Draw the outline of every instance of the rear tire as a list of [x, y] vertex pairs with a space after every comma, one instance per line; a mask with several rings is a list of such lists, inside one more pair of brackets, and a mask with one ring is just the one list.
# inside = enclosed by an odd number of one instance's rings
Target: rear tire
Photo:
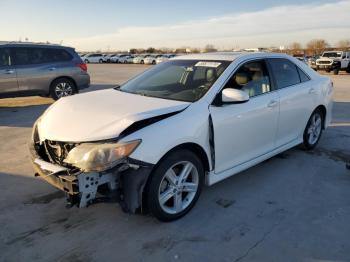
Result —
[[77, 93], [77, 89], [75, 83], [71, 80], [67, 78], [58, 78], [51, 83], [50, 88], [50, 96], [55, 100], [57, 100], [62, 97], [73, 95]]
[[84, 63], [85, 62], [87, 65], [89, 62], [89, 60], [85, 59]]
[[333, 74], [336, 75], [340, 74], [339, 73], [339, 71], [340, 70], [337, 69], [333, 70]]
[[158, 220], [166, 222], [175, 220], [180, 218], [186, 214], [192, 209], [199, 197], [204, 181], [204, 169], [201, 160], [192, 152], [188, 150], [176, 150], [167, 155], [153, 171], [146, 190], [146, 195], [147, 205], [150, 211]]
[[324, 124], [324, 117], [323, 113], [320, 109], [316, 109], [312, 114], [309, 119], [303, 134], [303, 145], [306, 150], [311, 150], [316, 147], [321, 137]]

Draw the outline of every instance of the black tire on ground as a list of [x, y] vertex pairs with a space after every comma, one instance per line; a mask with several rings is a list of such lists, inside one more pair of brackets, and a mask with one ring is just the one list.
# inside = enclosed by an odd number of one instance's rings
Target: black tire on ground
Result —
[[[322, 111], [318, 108], [311, 114], [311, 115], [305, 128], [303, 135], [303, 147], [307, 150], [311, 150], [316, 147], [322, 135], [323, 128], [324, 124], [324, 119], [325, 117]], [[321, 129], [319, 134], [316, 140], [311, 142], [310, 143], [309, 135], [310, 137], [309, 132], [308, 134], [310, 128], [313, 124], [313, 117], [315, 116], [319, 116], [321, 120]]]
[[[202, 189], [204, 182], [204, 170], [203, 165], [200, 159], [192, 152], [188, 150], [183, 149], [177, 150], [170, 153], [163, 158], [152, 173], [145, 193], [147, 204], [149, 210], [158, 220], [166, 222], [175, 220], [180, 218], [189, 212], [193, 207], [198, 199]], [[187, 161], [193, 164], [193, 166], [197, 169], [198, 173], [198, 185], [197, 190], [191, 202], [185, 209], [180, 212], [173, 214], [164, 211], [161, 206], [159, 199], [159, 194], [165, 174], [172, 166], [182, 161]]]
[[103, 60], [101, 59], [100, 58], [99, 63], [103, 63]]
[[347, 73], [350, 73], [350, 61], [349, 64], [346, 70]]
[[[50, 90], [49, 94], [54, 100], [58, 100], [60, 98], [64, 96], [74, 95], [74, 94], [78, 93], [78, 90], [74, 82], [71, 80], [67, 78], [58, 78], [52, 82], [50, 86]], [[60, 84], [64, 84], [67, 86], [71, 87], [71, 92], [68, 92], [67, 90], [67, 95], [64, 95], [60, 97], [58, 93], [56, 91], [56, 87], [60, 85]]]
[[340, 70], [337, 69], [333, 70], [333, 74], [336, 75], [340, 74], [339, 73], [339, 71]]
[[85, 62], [87, 65], [89, 62], [89, 60], [85, 59], [84, 63]]
[[144, 64], [144, 60], [140, 60], [142, 61], [139, 63]]
[[155, 65], [156, 63], [155, 59], [154, 61], [153, 59], [152, 64]]

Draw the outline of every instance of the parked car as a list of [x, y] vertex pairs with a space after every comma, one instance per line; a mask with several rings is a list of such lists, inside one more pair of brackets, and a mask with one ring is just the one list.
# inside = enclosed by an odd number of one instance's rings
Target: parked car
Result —
[[300, 61], [306, 64], [308, 63], [306, 57], [303, 55], [295, 55], [292, 57], [294, 57]]
[[121, 195], [120, 200], [124, 209], [131, 212], [148, 210], [160, 220], [168, 221], [180, 218], [194, 206], [204, 185], [212, 185], [301, 143], [308, 149], [314, 148], [319, 141], [323, 130], [331, 123], [333, 84], [328, 77], [322, 76], [297, 59], [283, 54], [265, 53], [208, 53], [178, 57], [155, 66], [117, 88], [86, 93], [60, 100], [50, 107], [34, 124], [31, 149], [35, 169], [38, 176], [70, 195], [70, 203], [83, 207], [93, 202], [99, 189], [103, 187], [105, 195], [110, 190]]
[[104, 59], [104, 58], [103, 54], [99, 53], [92, 53], [90, 54], [86, 54], [88, 55], [84, 56], [84, 62], [87, 63], [103, 63]]
[[118, 59], [118, 63], [128, 63], [128, 59], [130, 58], [130, 55], [121, 55]]
[[154, 55], [150, 55], [144, 59], [144, 64], [154, 64], [152, 65], [156, 64], [157, 57], [158, 58], [162, 56], [163, 55], [159, 55], [155, 54]]
[[68, 96], [77, 93], [81, 89], [89, 87], [90, 81], [90, 77], [87, 71], [87, 67], [73, 48], [55, 45], [36, 44], [24, 43], [10, 43], [6, 44], [0, 44], [0, 96], [36, 95], [49, 96], [56, 100], [64, 96]]
[[317, 70], [316, 62], [317, 58], [318, 60], [320, 56], [313, 56], [309, 57], [309, 58], [307, 62], [310, 68], [315, 69], [313, 70]]
[[112, 55], [110, 58], [110, 62], [113, 63], [118, 63], [120, 55], [121, 54], [114, 54], [116, 55]]
[[161, 56], [156, 59], [156, 64], [158, 64], [165, 61], [169, 60], [169, 59], [174, 57], [177, 55], [173, 54], [166, 54]]
[[316, 70], [324, 70], [327, 72], [331, 72], [331, 71], [336, 75], [341, 71], [345, 71], [350, 74], [350, 52], [336, 51], [325, 51], [320, 58], [316, 60]]
[[133, 63], [136, 64], [144, 64], [145, 57], [146, 58], [150, 55], [140, 55], [136, 56], [133, 60]]
[[127, 54], [123, 54], [119, 55], [117, 62], [118, 63], [125, 63], [126, 59], [130, 56]]
[[133, 63], [133, 59], [135, 58], [135, 55], [128, 55], [130, 56], [126, 59], [127, 63]]

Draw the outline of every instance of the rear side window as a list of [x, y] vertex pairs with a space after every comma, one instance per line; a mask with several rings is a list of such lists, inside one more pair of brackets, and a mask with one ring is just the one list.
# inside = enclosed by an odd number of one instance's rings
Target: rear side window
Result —
[[277, 85], [279, 89], [287, 87], [301, 83], [300, 82], [299, 73], [298, 73], [296, 65], [290, 61], [286, 59], [280, 58], [275, 58], [273, 59], [269, 59], [269, 62], [277, 83]]
[[8, 48], [0, 48], [0, 67], [5, 67], [10, 65], [10, 53]]
[[309, 76], [304, 73], [298, 66], [297, 68], [300, 78], [301, 82], [305, 82], [310, 80]]
[[73, 59], [72, 55], [67, 51], [63, 49], [48, 49], [48, 52], [49, 60], [53, 62], [62, 62], [69, 61]]
[[25, 47], [18, 47], [14, 48], [14, 60], [16, 65], [22, 65], [39, 64], [56, 62], [60, 62], [69, 61], [73, 59], [72, 55], [67, 52], [67, 51], [63, 49], [45, 48], [29, 47], [31, 48]]

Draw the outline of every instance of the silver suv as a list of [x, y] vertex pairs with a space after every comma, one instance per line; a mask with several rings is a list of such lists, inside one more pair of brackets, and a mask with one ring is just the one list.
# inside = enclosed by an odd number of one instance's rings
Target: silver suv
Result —
[[0, 45], [0, 97], [7, 97], [25, 95], [33, 95], [50, 96], [56, 100], [64, 96], [68, 96], [77, 93], [81, 89], [89, 87], [90, 83], [90, 77], [87, 71], [87, 67], [73, 48], [60, 46], [56, 45], [27, 43], [6, 43]]

